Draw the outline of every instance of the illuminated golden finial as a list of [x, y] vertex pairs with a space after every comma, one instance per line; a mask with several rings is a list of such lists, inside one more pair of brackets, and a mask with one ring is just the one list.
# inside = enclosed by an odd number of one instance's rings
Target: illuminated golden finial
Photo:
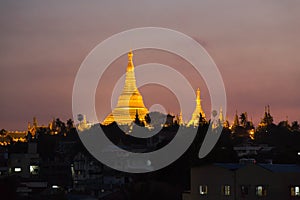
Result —
[[128, 54], [128, 61], [131, 62], [132, 62], [133, 52], [132, 54], [132, 50], [131, 48]]
[[133, 59], [133, 54], [131, 49], [128, 54], [128, 62], [127, 71], [133, 71], [134, 70]]
[[198, 87], [197, 92], [196, 100], [198, 106], [200, 103], [200, 89]]

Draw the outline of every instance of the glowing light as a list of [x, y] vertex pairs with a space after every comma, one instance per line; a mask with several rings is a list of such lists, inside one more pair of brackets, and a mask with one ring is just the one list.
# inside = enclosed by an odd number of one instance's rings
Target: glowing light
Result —
[[199, 188], [199, 193], [202, 195], [206, 195], [208, 193], [208, 189], [207, 185], [200, 185]]
[[17, 172], [21, 172], [23, 170], [19, 167], [17, 167], [13, 169], [15, 170], [13, 171]]
[[255, 138], [255, 130], [253, 129], [252, 128], [249, 132], [249, 136], [253, 141]]
[[30, 165], [30, 173], [34, 175], [37, 174], [38, 174], [39, 168], [39, 166], [35, 165]]

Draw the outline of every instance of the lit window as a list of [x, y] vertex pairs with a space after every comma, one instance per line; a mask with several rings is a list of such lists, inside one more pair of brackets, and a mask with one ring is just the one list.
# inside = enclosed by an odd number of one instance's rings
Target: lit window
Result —
[[242, 185], [241, 188], [241, 195], [243, 196], [248, 195], [248, 187], [244, 185]]
[[266, 186], [260, 185], [261, 186], [257, 186], [256, 189], [256, 195], [259, 196], [266, 196], [267, 194]]
[[295, 189], [295, 196], [300, 196], [300, 190], [299, 186], [296, 186]]
[[19, 167], [15, 167], [17, 168], [14, 168], [14, 172], [21, 172], [23, 170]]
[[35, 175], [37, 175], [39, 171], [39, 166], [35, 165], [30, 165], [30, 174]]
[[206, 195], [208, 193], [208, 189], [207, 185], [200, 185], [199, 187], [199, 191], [201, 195]]
[[222, 186], [222, 194], [226, 196], [229, 196], [231, 191], [230, 190], [230, 185], [226, 185]]
[[71, 164], [71, 169], [72, 177], [74, 177], [75, 173], [74, 166], [75, 165]]
[[300, 196], [300, 186], [293, 186], [290, 188], [291, 196]]

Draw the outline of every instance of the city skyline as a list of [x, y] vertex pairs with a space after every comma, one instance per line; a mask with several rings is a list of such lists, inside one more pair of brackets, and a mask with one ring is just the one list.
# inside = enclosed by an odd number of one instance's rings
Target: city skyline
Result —
[[[297, 8], [298, 2], [290, 1], [273, 1], [272, 3], [256, 1], [241, 3], [237, 1], [220, 2], [212, 1], [205, 1], [201, 2], [189, 1], [184, 4], [179, 1], [160, 3], [158, 8], [156, 1], [146, 2], [136, 2], [136, 9], [124, 3], [107, 2], [105, 5], [94, 2], [90, 5], [72, 4], [68, 1], [63, 1], [58, 4], [48, 2], [44, 5], [32, 1], [17, 3], [13, 1], [7, 2], [2, 2], [0, 23], [3, 28], [1, 32], [1, 51], [0, 58], [2, 99], [1, 97], [0, 128], [11, 130], [22, 130], [35, 115], [41, 124], [45, 124], [53, 117], [58, 117], [64, 120], [72, 117], [71, 102], [72, 87], [77, 70], [85, 57], [97, 44], [113, 34], [132, 28], [146, 26], [160, 26], [175, 29], [191, 36], [204, 46], [216, 63], [223, 77], [227, 96], [227, 118], [232, 122], [236, 109], [239, 113], [247, 111], [256, 125], [263, 116], [264, 106], [269, 104], [276, 123], [283, 120], [288, 116], [289, 121], [300, 121], [300, 95], [297, 91], [300, 74], [300, 59], [297, 55], [299, 48], [299, 42], [297, 38], [300, 32], [300, 28], [296, 25], [300, 18]], [[173, 67], [183, 73], [190, 81], [195, 90], [200, 86], [204, 112], [209, 113], [210, 100], [208, 91], [201, 77], [194, 74], [191, 66], [177, 56], [163, 52], [151, 50], [135, 51], [135, 63], [137, 67], [142, 64], [152, 62], [163, 63]], [[140, 89], [145, 101], [145, 106], [149, 108], [154, 103], [158, 102], [166, 106], [167, 112], [180, 113], [176, 103], [166, 105], [170, 97], [175, 97], [167, 89], [154, 86], [149, 87], [145, 86]], [[127, 55], [123, 55], [110, 66], [105, 77], [99, 84], [96, 99], [110, 95], [115, 81], [123, 74]], [[110, 113], [110, 101], [103, 105], [96, 105], [100, 115], [104, 117]], [[87, 11], [85, 16], [78, 15], [81, 9]], [[190, 13], [180, 11], [180, 7], [185, 7]], [[162, 96], [163, 93], [164, 98], [157, 100], [154, 96]], [[168, 17], [164, 11], [165, 7], [169, 9]], [[147, 11], [142, 11], [147, 5]], [[112, 12], [115, 16], [109, 17]], [[103, 80], [108, 85], [103, 85]], [[153, 95], [154, 90], [158, 95]]]

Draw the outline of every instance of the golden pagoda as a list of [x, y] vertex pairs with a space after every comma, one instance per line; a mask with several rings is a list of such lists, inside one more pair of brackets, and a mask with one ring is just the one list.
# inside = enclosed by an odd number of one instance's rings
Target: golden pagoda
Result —
[[198, 87], [196, 95], [196, 107], [192, 115], [192, 117], [188, 124], [188, 126], [194, 125], [192, 126], [198, 126], [199, 122], [200, 113], [202, 116], [202, 118], [205, 118], [205, 114], [202, 108], [201, 103], [200, 93], [200, 89]]
[[143, 99], [141, 95], [136, 86], [136, 81], [135, 77], [133, 59], [133, 54], [131, 50], [128, 54], [128, 67], [127, 65], [125, 84], [122, 92], [118, 99], [118, 101], [117, 105], [114, 109], [111, 114], [108, 115], [102, 123], [104, 125], [108, 125], [115, 121], [115, 122], [122, 125], [131, 124], [135, 119], [137, 115], [139, 119], [142, 122], [146, 121], [145, 120], [145, 116], [148, 112], [148, 110], [145, 106], [143, 102]]

